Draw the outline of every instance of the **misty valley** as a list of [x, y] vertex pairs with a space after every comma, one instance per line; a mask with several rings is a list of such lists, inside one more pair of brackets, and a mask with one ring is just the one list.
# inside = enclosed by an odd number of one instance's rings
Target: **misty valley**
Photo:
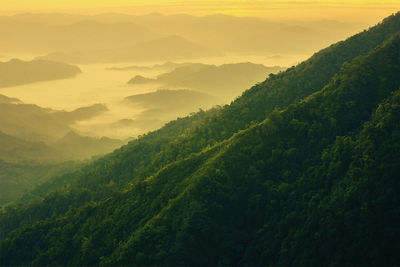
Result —
[[[162, 127], [165, 123], [201, 110], [226, 105], [240, 95], [244, 89], [264, 80], [270, 73], [277, 73], [285, 69], [284, 64], [302, 60], [306, 56], [295, 53], [271, 57], [241, 53], [238, 49], [223, 53], [210, 51], [175, 34], [183, 29], [171, 28], [177, 31], [166, 37], [152, 32], [141, 25], [135, 25], [132, 20], [142, 24], [152, 23], [160, 19], [149, 16], [135, 17], [116, 16], [111, 19], [106, 16], [87, 17], [81, 16], [64, 17], [60, 15], [47, 16], [27, 14], [9, 17], [0, 17], [0, 33], [10, 37], [1, 41], [0, 46], [5, 53], [0, 62], [0, 159], [2, 163], [2, 204], [10, 203], [52, 177], [67, 172], [66, 166], [75, 166], [115, 150], [138, 136]], [[174, 17], [162, 16], [161, 19], [168, 23]], [[75, 53], [77, 49], [89, 49], [90, 46], [97, 48]], [[233, 17], [220, 17], [226, 20], [241, 20]], [[188, 18], [177, 16], [184, 23]], [[218, 50], [218, 43], [214, 43], [214, 51]], [[71, 59], [79, 53], [79, 59]], [[13, 35], [26, 40], [14, 39]], [[220, 30], [234, 27], [229, 25]], [[229, 33], [226, 38], [230, 36], [238, 33]], [[66, 58], [70, 52], [72, 58]], [[126, 37], [134, 33], [134, 37]], [[200, 20], [204, 18], [191, 17]], [[70, 42], [76, 42], [72, 47]]]
[[[59, 163], [72, 160], [87, 160], [94, 156], [111, 152], [137, 136], [160, 127], [170, 120], [186, 116], [201, 109], [208, 109], [217, 105], [224, 105], [239, 95], [244, 82], [249, 86], [265, 79], [266, 75], [283, 70], [280, 66], [270, 68], [250, 63], [241, 63], [231, 64], [232, 68], [222, 77], [218, 72], [218, 66], [196, 63], [179, 63], [168, 62], [164, 64], [144, 65], [134, 70], [114, 70], [127, 64], [114, 64], [112, 68], [106, 64], [95, 64], [79, 66], [38, 59], [30, 61], [12, 59], [3, 63], [4, 67], [0, 71], [3, 78], [0, 94], [0, 129], [2, 145], [0, 149], [0, 159], [9, 162]], [[132, 84], [131, 77], [166, 75], [173, 74], [176, 84], [153, 80], [147, 81], [146, 84]], [[193, 68], [192, 76], [196, 76], [198, 66], [214, 68], [201, 75], [194, 83], [185, 83], [188, 76], [186, 68]], [[216, 85], [209, 87], [200, 85], [202, 80]], [[251, 72], [255, 68], [259, 68], [258, 73]], [[183, 73], [174, 74], [181, 69]]]
[[400, 161], [400, 13], [393, 14], [376, 25], [353, 21], [317, 20], [271, 20], [257, 17], [220, 14], [196, 15], [151, 13], [146, 15], [133, 15], [114, 13], [81, 14], [48, 12], [0, 15], [0, 187], [0, 266], [398, 266], [400, 245], [399, 175]]

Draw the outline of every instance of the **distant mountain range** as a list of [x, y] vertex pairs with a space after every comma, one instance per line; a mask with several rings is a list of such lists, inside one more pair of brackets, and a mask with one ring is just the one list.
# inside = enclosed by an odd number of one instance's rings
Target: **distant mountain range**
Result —
[[76, 52], [58, 52], [49, 54], [38, 58], [40, 59], [64, 62], [79, 64], [96, 63], [124, 62], [139, 61], [162, 61], [169, 60], [188, 59], [204, 57], [220, 56], [222, 53], [212, 49], [198, 45], [183, 38], [178, 36], [169, 36], [128, 46], [122, 46], [116, 49], [108, 49], [100, 50], [96, 48], [93, 48], [89, 50], [83, 50]]
[[25, 22], [23, 19], [19, 20], [12, 17], [0, 17], [0, 34], [7, 37], [0, 42], [0, 47], [3, 51], [39, 53], [46, 53], [54, 51], [63, 51], [68, 52], [91, 49], [103, 49], [118, 48], [121, 44], [130, 45], [159, 38], [161, 36], [152, 32], [145, 27], [129, 22], [103, 23], [92, 20], [88, 17], [81, 17], [81, 19], [72, 21], [70, 24], [57, 24], [57, 15], [54, 16], [54, 20], [35, 22], [34, 16], [30, 17], [27, 13]]
[[78, 67], [62, 63], [43, 60], [24, 61], [16, 59], [13, 59], [7, 62], [0, 62], [0, 87], [7, 87], [25, 84], [35, 82], [52, 80], [70, 78], [75, 76], [81, 73], [81, 71]]
[[[282, 54], [293, 53], [308, 54], [333, 42], [348, 36], [362, 29], [362, 25], [355, 23], [346, 23], [334, 21], [294, 22], [283, 23], [270, 21], [258, 18], [221, 15], [201, 16], [152, 14], [144, 16], [133, 16], [121, 14], [104, 14], [93, 16], [87, 16], [63, 14], [21, 14], [13, 16], [0, 16], [0, 36], [6, 36], [0, 44], [1, 51], [8, 52], [43, 53], [41, 54], [58, 53], [57, 59], [72, 62], [94, 62], [93, 58], [96, 53], [105, 62], [148, 60], [171, 60], [182, 57], [189, 58], [216, 55], [216, 50], [225, 53], [266, 54]], [[174, 50], [179, 56], [174, 58], [166, 51], [162, 58], [158, 55], [151, 56], [151, 52], [158, 54], [153, 50], [147, 50], [144, 44], [150, 41], [162, 40], [171, 36], [179, 36], [194, 46], [192, 52], [179, 53], [179, 49]], [[208, 53], [198, 51], [199, 47], [207, 48]], [[133, 50], [144, 49], [143, 56]], [[126, 53], [130, 51], [133, 55], [129, 57]], [[118, 54], [118, 49], [125, 51]], [[186, 46], [187, 50], [192, 47]], [[113, 53], [115, 58], [111, 59]]]

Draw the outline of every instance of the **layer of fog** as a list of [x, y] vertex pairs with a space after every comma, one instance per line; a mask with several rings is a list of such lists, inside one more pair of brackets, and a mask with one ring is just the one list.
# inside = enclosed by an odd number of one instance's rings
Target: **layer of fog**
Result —
[[[168, 121], [196, 111], [200, 108], [206, 109], [216, 105], [223, 105], [231, 101], [254, 83], [264, 81], [268, 74], [253, 81], [242, 88], [224, 88], [220, 90], [208, 91], [200, 86], [191, 89], [188, 83], [177, 82], [179, 89], [161, 83], [127, 84], [129, 80], [138, 75], [151, 79], [172, 69], [152, 68], [153, 64], [163, 64], [167, 59], [180, 63], [189, 62], [219, 65], [233, 63], [249, 62], [270, 67], [274, 66], [289, 67], [305, 59], [321, 47], [350, 35], [360, 29], [360, 25], [343, 23], [335, 21], [305, 22], [276, 22], [255, 18], [243, 18], [221, 15], [214, 15], [199, 17], [184, 15], [165, 16], [160, 14], [153, 14], [145, 16], [132, 16], [120, 14], [103, 14], [95, 16], [88, 16], [57, 14], [20, 14], [22, 15], [0, 17], [0, 33], [5, 37], [0, 43], [2, 62], [14, 58], [29, 60], [39, 57], [51, 60], [74, 63], [81, 69], [82, 73], [73, 78], [33, 83], [6, 88], [0, 88], [0, 94], [20, 99], [24, 104], [35, 104], [41, 107], [69, 111], [102, 103], [107, 109], [97, 115], [84, 120], [78, 120], [65, 127], [85, 136], [100, 137], [105, 136], [113, 138], [124, 139], [136, 136], [158, 128]], [[138, 103], [139, 100], [149, 98], [165, 99], [165, 103], [159, 103], [159, 107], [146, 102]], [[167, 106], [177, 97], [185, 103], [185, 107], [172, 109]], [[128, 98], [135, 101], [135, 105], [127, 103], [126, 98], [135, 95], [140, 97]], [[147, 68], [128, 68], [122, 71], [114, 70], [133, 66], [147, 66]], [[202, 98], [201, 103], [191, 98]], [[159, 89], [176, 90], [167, 92]], [[120, 62], [106, 64], [101, 62]], [[138, 63], [138, 59], [147, 61]]]
[[[47, 108], [70, 111], [82, 107], [100, 103], [105, 104], [108, 110], [95, 117], [85, 120], [76, 122], [72, 127], [78, 134], [96, 137], [106, 136], [112, 138], [124, 139], [136, 136], [157, 128], [161, 126], [169, 120], [188, 115], [191, 112], [195, 112], [200, 108], [206, 109], [216, 105], [224, 104], [230, 102], [225, 99], [214, 98], [215, 100], [206, 102], [202, 105], [197, 104], [190, 110], [186, 108], [172, 114], [174, 116], [160, 116], [159, 119], [155, 113], [152, 118], [148, 112], [150, 107], [145, 107], [138, 105], [133, 106], [124, 104], [123, 100], [129, 96], [154, 92], [160, 89], [167, 89], [164, 85], [156, 83], [137, 85], [127, 85], [128, 81], [135, 75], [142, 75], [146, 77], [154, 77], [167, 71], [151, 67], [155, 64], [162, 64], [166, 62], [136, 62], [132, 63], [78, 65], [83, 72], [74, 78], [28, 84], [7, 88], [0, 88], [0, 93], [10, 97], [15, 97], [26, 103], [31, 103]], [[202, 58], [189, 61], [201, 63], [220, 65], [229, 62], [233, 63], [246, 62], [251, 62], [268, 66], [288, 66], [298, 63], [309, 55], [276, 55], [253, 56], [233, 55], [218, 57]], [[7, 55], [2, 61], [12, 58], [18, 58], [29, 60], [37, 56], [30, 54]], [[140, 66], [147, 66], [147, 68], [123, 71], [108, 70], [112, 68], [125, 68], [133, 65]]]

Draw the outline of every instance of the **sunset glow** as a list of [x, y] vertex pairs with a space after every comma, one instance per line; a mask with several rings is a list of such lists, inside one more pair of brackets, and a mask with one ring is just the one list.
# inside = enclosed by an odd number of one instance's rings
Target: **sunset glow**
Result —
[[376, 21], [400, 9], [400, 2], [396, 0], [377, 1], [373, 0], [334, 1], [316, 0], [300, 0], [286, 1], [282, 0], [264, 1], [250, 0], [252, 1], [236, 0], [205, 1], [195, 0], [179, 1], [151, 0], [146, 1], [132, 0], [116, 0], [112, 1], [108, 0], [97, 1], [93, 0], [59, 0], [55, 1], [43, 0], [32, 1], [30, 0], [3, 0], [0, 9], [0, 14], [6, 15], [10, 15], [22, 12], [63, 12], [85, 14], [95, 14], [107, 12], [114, 12], [141, 15], [156, 12], [167, 14], [172, 14], [183, 13], [195, 15], [205, 15], [219, 13], [240, 16], [259, 16], [272, 19], [334, 19], [358, 20], [367, 21]]

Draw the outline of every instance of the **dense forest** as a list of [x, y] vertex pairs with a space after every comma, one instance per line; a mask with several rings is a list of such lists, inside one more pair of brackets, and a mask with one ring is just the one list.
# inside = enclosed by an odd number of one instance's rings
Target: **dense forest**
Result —
[[318, 52], [306, 61], [283, 72], [271, 75], [263, 82], [252, 87], [229, 105], [195, 113], [168, 123], [159, 130], [143, 135], [117, 150], [74, 171], [50, 179], [22, 198], [19, 203], [3, 207], [0, 216], [0, 265], [75, 266], [108, 265], [157, 266], [254, 266], [396, 266], [400, 261], [400, 233], [398, 224], [400, 220], [399, 179], [400, 154], [400, 12], [386, 19], [376, 26]]
[[105, 105], [99, 104], [83, 107], [70, 111], [50, 109], [31, 104], [26, 104], [19, 99], [0, 95], [0, 205], [6, 204], [21, 197], [25, 193], [52, 177], [73, 171], [78, 164], [69, 161], [88, 160], [92, 157], [108, 153], [126, 143], [128, 141], [103, 137], [99, 138], [80, 135], [73, 130], [72, 125], [78, 121], [96, 116], [108, 110]]

